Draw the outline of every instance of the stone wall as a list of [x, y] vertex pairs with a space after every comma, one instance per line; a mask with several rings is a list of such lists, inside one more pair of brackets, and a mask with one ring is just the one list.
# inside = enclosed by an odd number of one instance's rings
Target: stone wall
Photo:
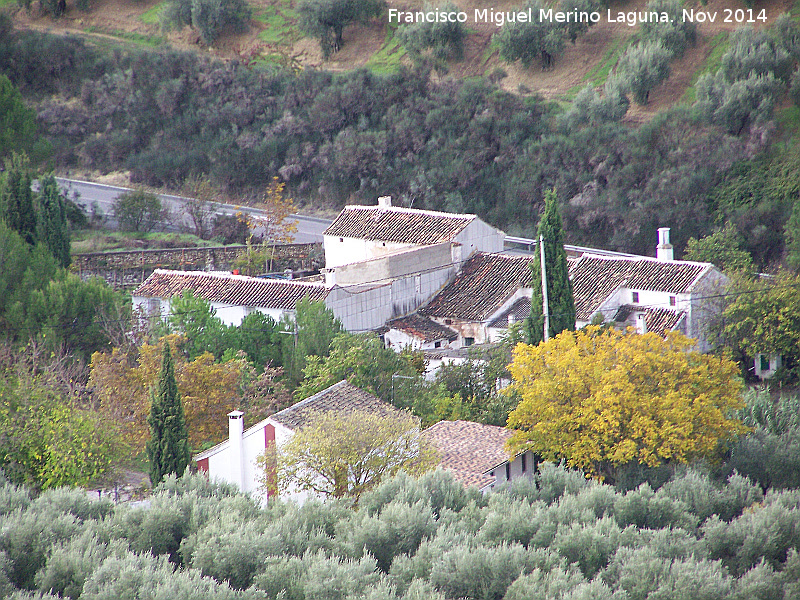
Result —
[[[73, 255], [70, 269], [86, 279], [96, 276], [103, 278], [116, 289], [131, 289], [139, 285], [157, 268], [176, 269], [190, 271], [194, 270], [219, 271], [231, 270], [233, 262], [247, 251], [247, 247], [242, 245], [231, 246], [179, 248], [87, 253]], [[321, 267], [323, 258], [321, 243], [278, 245], [274, 247], [274, 269], [279, 272], [285, 269], [314, 271]]]

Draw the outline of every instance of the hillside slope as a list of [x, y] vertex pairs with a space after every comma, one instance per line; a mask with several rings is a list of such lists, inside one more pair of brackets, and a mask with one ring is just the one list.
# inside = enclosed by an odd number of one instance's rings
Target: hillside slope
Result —
[[[70, 6], [62, 19], [55, 21], [49, 17], [18, 10], [14, 16], [17, 26], [80, 34], [121, 43], [155, 45], [166, 43], [179, 48], [192, 48], [226, 58], [268, 58], [302, 66], [311, 66], [336, 71], [344, 71], [363, 66], [386, 71], [410, 61], [394, 38], [386, 16], [365, 25], [354, 25], [345, 29], [343, 49], [324, 62], [315, 41], [302, 38], [296, 27], [295, 0], [251, 0], [254, 15], [249, 32], [242, 34], [225, 34], [212, 48], [202, 48], [196, 32], [188, 28], [181, 31], [165, 33], [158, 26], [159, 1], [148, 0], [133, 4], [123, 0], [94, 0], [91, 11], [83, 13]], [[491, 22], [474, 22], [474, 9], [513, 10], [523, 2], [519, 0], [456, 0], [455, 4], [469, 15], [464, 60], [450, 64], [449, 74], [458, 77], [471, 77], [495, 74], [504, 89], [522, 93], [536, 93], [551, 100], [568, 100], [588, 81], [600, 86], [639, 28], [617, 22], [608, 22], [605, 10], [601, 11], [602, 20], [574, 43], [568, 45], [551, 70], [543, 71], [536, 64], [526, 69], [521, 64], [506, 64], [491, 45], [492, 35], [500, 29]], [[686, 1], [685, 7], [717, 14], [716, 22], [698, 24], [698, 42], [680, 60], [672, 62], [670, 78], [651, 93], [648, 107], [632, 106], [626, 118], [630, 121], [642, 121], [680, 100], [707, 65], [709, 58], [724, 41], [724, 34], [734, 29], [738, 23], [724, 21], [727, 9], [733, 11], [744, 6], [739, 0], [709, 0], [705, 6], [697, 2]], [[791, 11], [795, 0], [768, 0], [755, 3], [754, 14], [764, 10], [768, 21], [755, 23], [756, 28], [769, 25], [783, 12]], [[644, 10], [647, 0], [629, 0], [610, 4], [612, 13]], [[419, 0], [388, 0], [388, 7], [408, 10], [424, 5]]]

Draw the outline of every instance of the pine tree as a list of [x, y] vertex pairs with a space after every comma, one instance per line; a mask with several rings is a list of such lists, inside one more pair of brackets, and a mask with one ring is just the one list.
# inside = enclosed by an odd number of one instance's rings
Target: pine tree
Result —
[[169, 344], [165, 340], [164, 345], [162, 365], [157, 388], [151, 390], [151, 410], [148, 422], [150, 428], [151, 438], [147, 443], [147, 452], [150, 463], [150, 477], [153, 487], [161, 482], [166, 474], [175, 473], [179, 476], [183, 474], [190, 461], [190, 453], [188, 443], [188, 433], [181, 400], [177, 387]]
[[[550, 316], [549, 333], [550, 338], [565, 330], [575, 330], [575, 310], [572, 284], [568, 276], [568, 267], [563, 242], [563, 234], [561, 220], [557, 205], [557, 198], [554, 190], [548, 190], [545, 195], [545, 209], [538, 226], [538, 234], [543, 237], [545, 249], [545, 264], [548, 298], [548, 311]], [[543, 302], [541, 282], [541, 266], [540, 251], [537, 244], [532, 268], [533, 288], [531, 314], [526, 321], [526, 331], [529, 344], [537, 344], [543, 340]]]

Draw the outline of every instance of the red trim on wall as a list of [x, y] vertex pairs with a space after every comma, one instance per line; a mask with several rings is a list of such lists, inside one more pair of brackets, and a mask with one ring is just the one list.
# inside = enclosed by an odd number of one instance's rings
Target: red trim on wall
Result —
[[197, 461], [197, 465], [198, 471], [204, 473], [208, 476], [209, 470], [209, 461], [208, 457]]
[[[274, 452], [276, 447], [275, 434], [275, 427], [269, 423], [264, 426], [265, 442], [265, 449], [268, 457], [265, 465], [267, 486], [267, 498], [276, 496], [278, 492], [277, 481], [277, 458]], [[270, 449], [274, 451], [269, 454]]]

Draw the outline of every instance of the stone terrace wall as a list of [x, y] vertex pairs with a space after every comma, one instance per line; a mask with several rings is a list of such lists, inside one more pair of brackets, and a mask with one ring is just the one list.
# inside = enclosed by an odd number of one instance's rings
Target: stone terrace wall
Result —
[[[130, 289], [139, 285], [157, 268], [188, 270], [231, 270], [233, 262], [247, 251], [247, 247], [242, 245], [232, 246], [179, 248], [87, 253], [73, 255], [70, 269], [86, 279], [96, 276], [103, 278], [116, 289]], [[275, 270], [291, 269], [296, 270], [316, 270], [322, 266], [322, 251], [320, 243], [278, 245], [274, 247], [274, 258]]]

